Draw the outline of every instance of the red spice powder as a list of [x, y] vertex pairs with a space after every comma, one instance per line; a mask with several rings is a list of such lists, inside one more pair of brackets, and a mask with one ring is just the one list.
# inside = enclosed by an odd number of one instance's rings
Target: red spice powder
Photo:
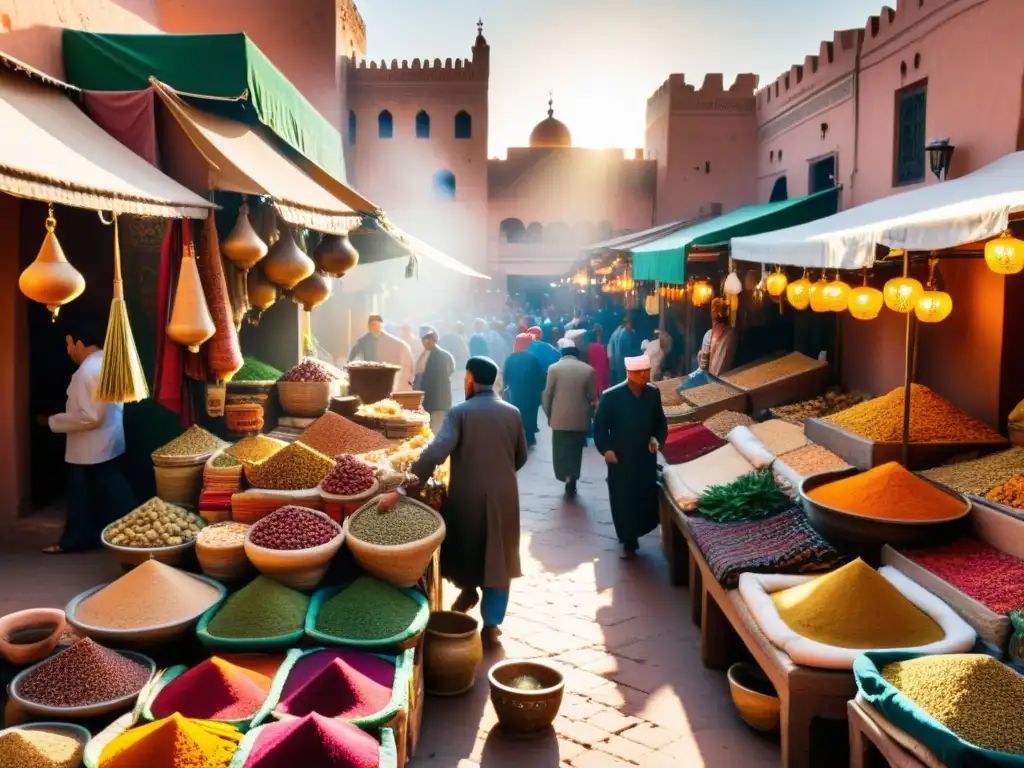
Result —
[[662, 453], [669, 464], [678, 464], [691, 461], [723, 445], [724, 441], [702, 424], [694, 424], [670, 425], [667, 439], [662, 449]]
[[255, 744], [246, 761], [245, 768], [295, 768], [299, 766], [336, 766], [340, 768], [378, 768], [380, 760], [380, 746], [374, 738], [347, 722], [327, 718], [317, 714], [311, 714], [306, 717], [274, 723], [265, 727], [260, 731]]
[[1024, 608], [1024, 561], [974, 539], [964, 538], [946, 545], [926, 548], [901, 550], [902, 554], [996, 613], [1005, 614], [1014, 609]]
[[203, 662], [172, 681], [158, 694], [151, 707], [154, 718], [161, 719], [176, 713], [188, 718], [218, 720], [240, 720], [249, 718], [257, 712], [266, 699], [271, 686], [271, 680], [266, 676], [214, 657]]
[[390, 661], [362, 652], [344, 649], [331, 649], [304, 656], [296, 663], [285, 682], [280, 703], [276, 707], [277, 712], [298, 717], [303, 717], [314, 712], [329, 717], [352, 719], [369, 716], [386, 708], [391, 699], [396, 667]]

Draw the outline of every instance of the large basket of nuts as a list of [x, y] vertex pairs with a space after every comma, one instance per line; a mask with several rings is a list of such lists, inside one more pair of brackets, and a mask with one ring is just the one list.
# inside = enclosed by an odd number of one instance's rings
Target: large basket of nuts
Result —
[[105, 527], [101, 536], [103, 544], [123, 566], [135, 566], [151, 559], [170, 565], [178, 565], [194, 546], [196, 537], [207, 523], [201, 518], [184, 509], [154, 497], [136, 509]]
[[249, 559], [260, 572], [287, 586], [297, 589], [310, 589], [316, 587], [324, 577], [334, 556], [340, 548], [344, 539], [344, 529], [322, 512], [298, 506], [286, 506], [275, 511], [252, 526], [246, 534], [244, 548]]
[[368, 573], [397, 587], [412, 587], [422, 578], [433, 555], [444, 539], [446, 532], [444, 521], [440, 514], [426, 505], [403, 496], [390, 510], [382, 511], [377, 507], [381, 497], [376, 497], [363, 506], [344, 521], [345, 536], [350, 550], [358, 564]]

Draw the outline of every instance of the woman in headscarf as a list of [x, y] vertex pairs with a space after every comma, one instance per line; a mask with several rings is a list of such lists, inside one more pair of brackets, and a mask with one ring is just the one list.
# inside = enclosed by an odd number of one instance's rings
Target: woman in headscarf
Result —
[[601, 325], [595, 324], [592, 330], [591, 342], [587, 348], [587, 362], [594, 370], [596, 375], [598, 396], [610, 386], [610, 364], [603, 338], [603, 329]]
[[[469, 339], [469, 353], [470, 357], [485, 357], [490, 358], [490, 346], [484, 332], [478, 331], [471, 335]], [[493, 389], [497, 397], [501, 397], [502, 389], [502, 373], [499, 366], [498, 376]], [[481, 320], [477, 320], [475, 327], [478, 328], [482, 327], [486, 330], [486, 324]]]
[[534, 337], [527, 333], [517, 335], [514, 341], [513, 354], [506, 359], [503, 371], [503, 382], [506, 398], [520, 410], [528, 446], [533, 446], [536, 442], [538, 414], [546, 381], [546, 376], [539, 360], [527, 351]]
[[526, 347], [528, 352], [536, 357], [541, 364], [543, 372], [546, 374], [551, 365], [559, 361], [560, 357], [559, 352], [552, 345], [548, 344], [542, 340], [543, 336], [541, 329], [535, 326], [528, 329], [527, 332], [534, 340]]

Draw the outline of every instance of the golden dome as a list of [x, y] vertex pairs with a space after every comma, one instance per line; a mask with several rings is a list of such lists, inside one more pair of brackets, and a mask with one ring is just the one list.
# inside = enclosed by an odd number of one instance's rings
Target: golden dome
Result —
[[572, 146], [571, 133], [565, 124], [554, 118], [553, 100], [549, 100], [548, 117], [537, 124], [530, 135], [530, 148], [564, 148]]

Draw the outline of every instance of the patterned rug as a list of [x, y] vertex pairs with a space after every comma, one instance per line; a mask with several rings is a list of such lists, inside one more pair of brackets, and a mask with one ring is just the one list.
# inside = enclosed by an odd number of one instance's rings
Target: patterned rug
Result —
[[735, 588], [741, 572], [781, 574], [808, 574], [831, 570], [846, 562], [848, 558], [837, 551], [812, 528], [801, 509], [794, 507], [776, 516], [763, 520], [732, 523], [717, 523], [698, 517], [687, 518], [693, 539], [706, 560], [715, 578], [726, 588]]
[[700, 423], [671, 425], [668, 432], [668, 436], [661, 452], [669, 464], [679, 464], [691, 461], [723, 445], [724, 441]]

